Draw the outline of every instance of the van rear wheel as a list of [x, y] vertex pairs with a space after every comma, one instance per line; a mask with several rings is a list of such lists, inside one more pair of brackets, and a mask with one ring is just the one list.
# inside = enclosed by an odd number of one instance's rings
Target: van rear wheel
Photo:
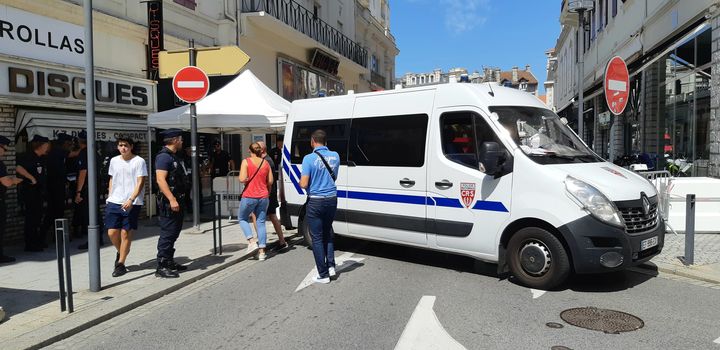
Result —
[[303, 242], [306, 246], [311, 247], [312, 245], [312, 239], [310, 235], [309, 225], [307, 221], [302, 216], [298, 226], [299, 233], [303, 236], [304, 240], [304, 242]]
[[529, 227], [520, 230], [512, 236], [509, 242], [507, 252], [507, 259], [511, 273], [521, 284], [533, 288], [547, 290], [554, 288], [563, 283], [569, 275], [571, 270], [568, 255], [563, 245], [556, 237], [546, 230], [535, 227]]

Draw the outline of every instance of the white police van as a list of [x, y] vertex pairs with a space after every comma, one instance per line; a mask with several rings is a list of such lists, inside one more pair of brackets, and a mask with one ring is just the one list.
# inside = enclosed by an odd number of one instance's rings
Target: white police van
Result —
[[445, 84], [433, 86], [294, 101], [288, 118], [283, 155], [283, 182], [288, 219], [307, 237], [307, 227], [303, 222], [306, 193], [299, 185], [302, 158], [310, 152], [310, 134], [318, 128], [327, 132], [329, 149], [340, 153], [341, 163], [338, 179], [338, 209], [333, 229], [340, 235], [459, 254], [498, 264], [499, 272], [510, 271], [521, 283], [534, 288], [547, 289], [559, 285], [572, 273], [592, 273], [618, 270], [647, 261], [662, 250], [665, 225], [658, 212], [658, 197], [655, 188], [640, 176], [603, 160], [586, 146], [562, 120], [535, 97], [525, 92], [488, 84]]

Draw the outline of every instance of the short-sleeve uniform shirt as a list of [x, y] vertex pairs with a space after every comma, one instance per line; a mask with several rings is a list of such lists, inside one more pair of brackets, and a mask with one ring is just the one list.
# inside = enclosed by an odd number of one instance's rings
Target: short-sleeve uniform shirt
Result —
[[[306, 155], [303, 159], [301, 176], [309, 176], [310, 182], [308, 189], [308, 194], [312, 196], [330, 197], [338, 195], [335, 183], [327, 168], [324, 164], [322, 160], [315, 152]], [[336, 176], [338, 175], [340, 160], [338, 153], [330, 150], [325, 146], [320, 146], [313, 149], [320, 153], [331, 168]]]
[[[26, 170], [36, 179], [38, 185], [44, 188], [47, 182], [47, 167], [45, 159], [43, 156], [39, 156], [34, 152], [31, 151], [23, 157], [18, 161], [18, 165], [22, 166]], [[29, 180], [27, 183], [30, 184]]]

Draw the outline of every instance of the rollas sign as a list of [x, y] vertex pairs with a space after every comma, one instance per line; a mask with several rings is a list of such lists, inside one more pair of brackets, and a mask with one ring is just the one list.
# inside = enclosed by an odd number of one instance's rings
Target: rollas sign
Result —
[[[62, 102], [84, 105], [85, 99], [85, 79], [83, 73], [78, 73], [33, 67], [10, 63], [0, 62], [0, 97], [5, 96], [55, 103]], [[98, 77], [95, 81], [95, 88], [97, 107], [114, 107], [111, 109], [131, 109], [148, 112], [153, 112], [154, 106], [153, 85], [117, 79], [111, 79], [104, 77]]]

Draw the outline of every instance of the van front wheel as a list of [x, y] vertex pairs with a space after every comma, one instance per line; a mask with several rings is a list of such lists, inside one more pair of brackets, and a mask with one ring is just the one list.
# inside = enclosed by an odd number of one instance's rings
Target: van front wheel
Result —
[[564, 282], [570, 274], [570, 264], [567, 252], [560, 241], [553, 235], [544, 229], [533, 227], [529, 227], [520, 230], [512, 236], [509, 242], [507, 252], [507, 259], [511, 273], [522, 284], [532, 288], [547, 290], [554, 288]]

